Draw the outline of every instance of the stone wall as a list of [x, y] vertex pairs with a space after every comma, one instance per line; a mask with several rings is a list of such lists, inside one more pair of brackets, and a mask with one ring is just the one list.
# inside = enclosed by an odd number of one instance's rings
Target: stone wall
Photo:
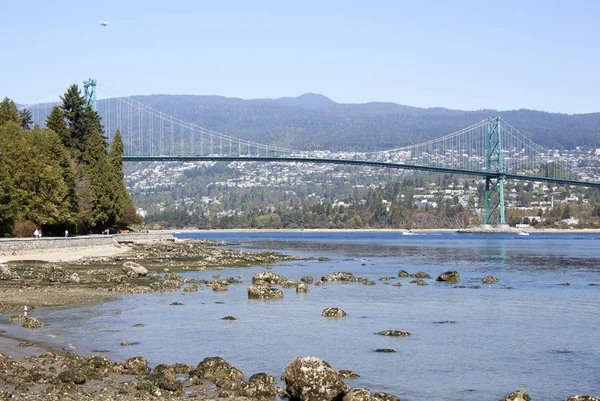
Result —
[[97, 235], [71, 237], [67, 238], [57, 237], [48, 237], [39, 239], [31, 238], [0, 239], [0, 256], [11, 255], [17, 255], [23, 253], [37, 252], [45, 249], [52, 250], [67, 248], [80, 248], [100, 246], [109, 246], [120, 242], [147, 241], [152, 241], [173, 238], [172, 234], [162, 233], [138, 234]]

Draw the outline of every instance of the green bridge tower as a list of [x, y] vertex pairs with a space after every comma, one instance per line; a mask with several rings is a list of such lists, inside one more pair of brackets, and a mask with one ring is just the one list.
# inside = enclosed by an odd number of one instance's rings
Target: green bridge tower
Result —
[[91, 106], [92, 110], [97, 111], [96, 96], [96, 86], [97, 82], [96, 79], [90, 78], [88, 79], [90, 80], [84, 81], [84, 95], [86, 106]]
[[502, 146], [502, 137], [500, 121], [500, 117], [490, 117], [488, 120], [488, 131], [487, 136], [488, 142], [486, 156], [486, 172], [491, 173], [498, 173], [497, 177], [486, 177], [485, 194], [485, 215], [484, 224], [505, 225], [504, 188], [504, 176]]

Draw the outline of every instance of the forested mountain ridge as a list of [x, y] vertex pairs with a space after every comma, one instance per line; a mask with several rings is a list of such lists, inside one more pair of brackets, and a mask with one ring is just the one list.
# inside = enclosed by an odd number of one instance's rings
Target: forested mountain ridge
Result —
[[[302, 150], [365, 151], [388, 149], [432, 139], [460, 130], [489, 117], [498, 115], [535, 142], [545, 147], [571, 149], [579, 146], [600, 147], [600, 113], [578, 114], [571, 115], [523, 109], [506, 111], [488, 110], [465, 111], [440, 108], [420, 108], [382, 102], [359, 104], [347, 104], [337, 103], [323, 95], [308, 93], [294, 98], [262, 99], [248, 100], [218, 96], [186, 95], [152, 95], [131, 97], [143, 104], [192, 124], [247, 140]], [[102, 110], [101, 100], [98, 108]]]

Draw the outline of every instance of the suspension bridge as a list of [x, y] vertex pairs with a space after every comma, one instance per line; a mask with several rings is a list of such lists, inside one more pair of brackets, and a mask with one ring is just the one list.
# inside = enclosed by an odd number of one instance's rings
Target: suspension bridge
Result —
[[[461, 130], [418, 144], [374, 152], [332, 153], [327, 151], [303, 151], [278, 147], [246, 140], [198, 126], [157, 110], [127, 96], [121, 96], [89, 79], [83, 85], [86, 103], [100, 114], [109, 142], [118, 128], [124, 139], [124, 162], [145, 161], [212, 161], [293, 162], [334, 164], [423, 171], [479, 177], [485, 179], [485, 224], [505, 225], [504, 180], [538, 181], [557, 184], [600, 188], [600, 182], [593, 182], [554, 152], [538, 145], [501, 118], [496, 116], [478, 122]], [[53, 106], [60, 104], [57, 100], [60, 93], [25, 107], [31, 112], [34, 122], [42, 127]], [[97, 102], [97, 92], [100, 88], [105, 98]]]

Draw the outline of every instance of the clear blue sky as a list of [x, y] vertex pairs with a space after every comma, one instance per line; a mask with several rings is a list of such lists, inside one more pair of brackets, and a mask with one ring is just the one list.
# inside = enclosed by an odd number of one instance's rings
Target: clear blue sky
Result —
[[[600, 112], [600, 1], [513, 0], [497, 2], [484, 1], [318, 0], [296, 1], [228, 0], [118, 0], [29, 0], [4, 2], [0, 9], [0, 97], [8, 96], [19, 103], [29, 103], [64, 90], [71, 84], [93, 76], [101, 84], [122, 95], [158, 94], [196, 94], [248, 98], [272, 98], [299, 95], [308, 92], [321, 93], [342, 104], [386, 101], [421, 107], [443, 107], [468, 110], [491, 108], [502, 110], [524, 108], [567, 113]], [[101, 20], [111, 21], [107, 27], [100, 27]]]

